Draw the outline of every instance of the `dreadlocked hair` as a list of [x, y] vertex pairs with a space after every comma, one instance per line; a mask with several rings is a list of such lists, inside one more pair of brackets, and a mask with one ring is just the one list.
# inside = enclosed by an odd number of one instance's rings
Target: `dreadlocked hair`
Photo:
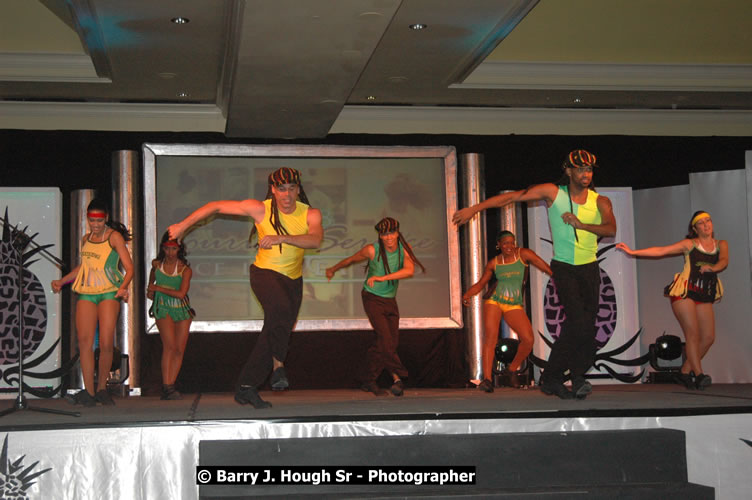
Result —
[[106, 203], [101, 198], [94, 198], [87, 207], [87, 211], [104, 211], [107, 215], [105, 225], [116, 231], [122, 235], [124, 240], [129, 242], [132, 238], [131, 233], [127, 227], [122, 223], [109, 218], [110, 213]]
[[[385, 217], [374, 226], [380, 235], [397, 231], [399, 243], [414, 263], [415, 262], [420, 268], [424, 274], [427, 270], [414, 254], [411, 248], [399, 230], [399, 223], [397, 220], [390, 217]], [[380, 241], [379, 248], [379, 254], [376, 259], [377, 260], [381, 259], [384, 264], [386, 274], [390, 274], [391, 272], [386, 254], [385, 245]], [[399, 260], [399, 268], [403, 268], [403, 261]], [[367, 264], [365, 269], [367, 269], [369, 264]], [[395, 280], [389, 280], [390, 283]]]
[[[271, 209], [269, 217], [270, 224], [278, 235], [289, 234], [285, 227], [281, 223], [279, 212], [275, 197], [273, 195], [272, 187], [284, 184], [297, 184], [299, 188], [298, 198], [302, 203], [311, 206], [303, 187], [300, 183], [300, 171], [287, 167], [282, 167], [268, 176], [268, 189], [264, 199], [271, 199]], [[254, 223], [249, 236], [249, 243], [251, 242], [254, 234], [258, 231]], [[282, 253], [282, 244], [279, 244], [279, 252]]]
[[[567, 158], [562, 164], [562, 170], [563, 172], [561, 176], [555, 183], [558, 186], [569, 186], [571, 179], [566, 173], [566, 168], [579, 168], [576, 166], [571, 164]], [[590, 185], [589, 183], [588, 189], [593, 190], [591, 191], [596, 191], [594, 183], [591, 177]]]

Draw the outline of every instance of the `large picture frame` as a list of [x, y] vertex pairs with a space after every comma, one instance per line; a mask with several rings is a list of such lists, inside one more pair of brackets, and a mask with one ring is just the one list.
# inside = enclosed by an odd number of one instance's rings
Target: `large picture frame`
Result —
[[[321, 209], [324, 221], [326, 252], [307, 254], [303, 282], [327, 294], [333, 283], [327, 283], [322, 270], [377, 238], [372, 225], [387, 214], [401, 220], [401, 230], [421, 260], [426, 260], [427, 273], [423, 274], [416, 268], [415, 277], [400, 284], [399, 298], [401, 311], [400, 329], [462, 328], [461, 291], [458, 235], [450, 217], [457, 207], [456, 175], [457, 171], [456, 151], [452, 146], [420, 147], [392, 146], [388, 147], [276, 145], [171, 144], [146, 143], [142, 146], [144, 173], [144, 257], [147, 264], [155, 258], [159, 239], [169, 223], [178, 222], [192, 210], [213, 199], [265, 198], [265, 175], [283, 164], [300, 169], [303, 174], [303, 183], [312, 205]], [[358, 315], [360, 289], [363, 279], [360, 267], [353, 265], [346, 274], [338, 273], [338, 287], [350, 286], [350, 291], [340, 290], [329, 301], [325, 298], [318, 302], [318, 309], [344, 304], [352, 314], [334, 314], [329, 317], [312, 317], [306, 306], [307, 298], [316, 294], [307, 290], [295, 331], [336, 330], [366, 330], [372, 329], [365, 315]], [[223, 186], [246, 183], [247, 189], [240, 194], [196, 195], [189, 201], [190, 209], [168, 208], [176, 214], [168, 216], [158, 210], [169, 211], [159, 193], [185, 202], [183, 177], [169, 174], [168, 169], [182, 168], [193, 173], [192, 165], [200, 165], [200, 169], [219, 169], [189, 184], [201, 191], [221, 177], [222, 168], [229, 167], [235, 179], [242, 177], [243, 181], [224, 181]], [[191, 327], [192, 331], [219, 332], [260, 331], [263, 321], [261, 316], [241, 319], [202, 316], [222, 314], [214, 308], [197, 308], [197, 315]], [[317, 178], [336, 179], [338, 175], [347, 177], [348, 210], [343, 210], [339, 201], [326, 208], [317, 193], [337, 191], [337, 187], [317, 185]], [[249, 308], [256, 307], [247, 279], [239, 274], [221, 290], [235, 289], [238, 303], [250, 303]], [[194, 267], [194, 280], [191, 286], [191, 298], [199, 295], [204, 284], [200, 275], [203, 257], [193, 250], [189, 256]], [[411, 231], [423, 230], [434, 226], [436, 234], [433, 247], [427, 250], [420, 246], [428, 237], [410, 238]], [[413, 311], [429, 303], [439, 304], [440, 313], [414, 315]], [[252, 261], [252, 248], [232, 257], [247, 267]], [[245, 226], [234, 219], [218, 223], [242, 228], [246, 238], [251, 225], [249, 218]], [[341, 249], [339, 254], [329, 254], [333, 237], [339, 238]], [[147, 332], [156, 333], [155, 321], [146, 315]], [[350, 216], [350, 224], [338, 224], [336, 219]], [[151, 266], [146, 264], [144, 272], [147, 284]], [[356, 236], [344, 234], [357, 225]], [[240, 298], [244, 289], [252, 299]], [[387, 213], [387, 209], [397, 210], [397, 214]], [[412, 300], [417, 307], [409, 307]]]

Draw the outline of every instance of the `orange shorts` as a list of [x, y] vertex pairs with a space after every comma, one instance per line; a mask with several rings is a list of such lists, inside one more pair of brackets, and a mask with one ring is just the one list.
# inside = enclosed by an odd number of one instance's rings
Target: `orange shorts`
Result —
[[502, 312], [503, 315], [509, 311], [518, 309], [522, 310], [523, 309], [522, 305], [518, 305], [504, 304], [488, 298], [485, 302], [487, 304], [493, 305], [499, 308]]

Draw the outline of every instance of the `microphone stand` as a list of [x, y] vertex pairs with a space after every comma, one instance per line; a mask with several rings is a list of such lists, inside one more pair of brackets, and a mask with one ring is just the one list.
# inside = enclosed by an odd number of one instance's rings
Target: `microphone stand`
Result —
[[[32, 252], [41, 252], [60, 266], [64, 268], [64, 263], [60, 259], [45, 250], [52, 245], [39, 246], [31, 240], [39, 233], [29, 237], [24, 230], [20, 230], [15, 227], [10, 227], [13, 238], [12, 247], [17, 251], [18, 279], [18, 297], [17, 301], [19, 313], [18, 341], [19, 345], [19, 365], [18, 394], [12, 407], [0, 412], [0, 417], [22, 410], [26, 410], [80, 417], [80, 412], [60, 410], [36, 407], [29, 405], [23, 391], [24, 384], [23, 379], [24, 372], [23, 368], [24, 350], [24, 319], [23, 296], [24, 287], [23, 272], [23, 250], [31, 243], [36, 247]], [[7, 210], [6, 213], [6, 221], [1, 221], [7, 231], [9, 226], [7, 222]]]

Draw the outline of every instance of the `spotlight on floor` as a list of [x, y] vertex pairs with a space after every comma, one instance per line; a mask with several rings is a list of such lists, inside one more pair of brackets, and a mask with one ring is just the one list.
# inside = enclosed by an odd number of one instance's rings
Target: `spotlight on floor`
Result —
[[519, 348], [519, 340], [515, 338], [500, 338], [495, 350], [494, 379], [495, 387], [521, 387], [529, 385], [530, 381], [530, 366], [525, 359], [522, 364], [521, 369], [517, 371], [510, 371], [508, 367], [516, 356]]
[[519, 340], [514, 338], [503, 338], [499, 340], [495, 349], [496, 371], [500, 371], [506, 368], [513, 360], [517, 353], [519, 345]]
[[[655, 343], [649, 346], [649, 363], [653, 370], [648, 375], [648, 383], [674, 383], [674, 375], [679, 372], [685, 356], [685, 345], [677, 335], [664, 334], [656, 339]], [[674, 361], [681, 358], [681, 362], [671, 364], [666, 362]]]

